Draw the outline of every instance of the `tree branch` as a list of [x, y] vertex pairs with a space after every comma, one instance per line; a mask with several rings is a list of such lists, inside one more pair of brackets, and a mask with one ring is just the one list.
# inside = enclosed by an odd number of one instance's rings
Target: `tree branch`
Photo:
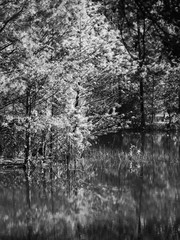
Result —
[[8, 24], [10, 22], [14, 20], [20, 15], [24, 8], [24, 6], [22, 6], [22, 7], [17, 13], [13, 14], [10, 18], [5, 21], [4, 20], [4, 24], [0, 29], [0, 33], [2, 33], [5, 28]]
[[0, 53], [2, 51], [13, 44], [14, 43], [10, 43], [8, 44], [7, 44], [0, 48]]

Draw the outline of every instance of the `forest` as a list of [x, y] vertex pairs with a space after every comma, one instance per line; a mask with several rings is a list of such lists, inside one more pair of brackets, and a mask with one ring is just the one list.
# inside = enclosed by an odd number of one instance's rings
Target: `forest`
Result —
[[178, 0], [68, 0], [0, 0], [0, 7], [0, 130], [1, 134], [0, 145], [0, 151], [2, 156], [7, 159], [24, 159], [24, 163], [35, 162], [39, 156], [50, 161], [64, 161], [68, 162], [72, 159], [81, 159], [84, 153], [92, 143], [95, 137], [109, 132], [116, 132], [123, 129], [137, 129], [142, 131], [154, 129], [179, 130], [180, 100], [180, 83], [179, 79], [180, 71], [179, 63], [180, 57], [180, 4]]
[[120, 240], [174, 240], [180, 239], [180, 69], [180, 0], [0, 0], [0, 240]]

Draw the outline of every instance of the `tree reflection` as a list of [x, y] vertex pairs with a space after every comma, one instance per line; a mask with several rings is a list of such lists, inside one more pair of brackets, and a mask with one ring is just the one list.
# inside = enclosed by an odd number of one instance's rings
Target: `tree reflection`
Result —
[[32, 194], [31, 190], [32, 184], [31, 171], [30, 169], [26, 169], [25, 171], [24, 169], [25, 179], [26, 194], [27, 208], [28, 206], [26, 214], [27, 218], [27, 239], [30, 240], [32, 239], [32, 234], [33, 230], [32, 225], [32, 217], [31, 204]]
[[[178, 239], [180, 226], [180, 168], [178, 156], [178, 145], [173, 144], [172, 139], [165, 141], [165, 135], [137, 134], [131, 137], [126, 136], [126, 146], [123, 152], [123, 144], [120, 150], [116, 148], [101, 147], [97, 148], [85, 158], [85, 172], [80, 171], [78, 164], [75, 169], [72, 161], [66, 169], [63, 163], [55, 163], [48, 166], [39, 166], [32, 173], [30, 168], [24, 172], [19, 170], [4, 170], [0, 171], [0, 206], [1, 213], [0, 224], [0, 239], [38, 239], [38, 240], [45, 239], [83, 239], [88, 240], [93, 239], [132, 239], [136, 240], [141, 239]], [[168, 146], [165, 142], [170, 145], [170, 153], [166, 152], [166, 149], [160, 149], [164, 146]], [[131, 146], [128, 142], [128, 138], [132, 142], [137, 142], [137, 146]], [[129, 145], [129, 151], [126, 149]]]

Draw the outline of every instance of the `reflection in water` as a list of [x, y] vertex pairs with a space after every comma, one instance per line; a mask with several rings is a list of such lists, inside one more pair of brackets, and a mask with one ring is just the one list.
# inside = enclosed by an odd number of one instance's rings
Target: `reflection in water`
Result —
[[53, 164], [45, 169], [41, 166], [33, 171], [25, 170], [0, 169], [0, 239], [27, 239], [31, 240], [38, 239], [70, 239], [88, 240], [111, 239], [115, 240], [118, 239], [143, 239], [148, 240], [155, 239], [159, 240], [180, 238], [180, 193], [179, 140], [178, 135], [162, 133], [156, 134], [123, 133], [122, 135], [116, 134], [100, 138], [98, 143], [87, 155], [85, 161], [84, 172], [76, 166], [77, 172], [70, 164], [68, 167], [61, 164]]

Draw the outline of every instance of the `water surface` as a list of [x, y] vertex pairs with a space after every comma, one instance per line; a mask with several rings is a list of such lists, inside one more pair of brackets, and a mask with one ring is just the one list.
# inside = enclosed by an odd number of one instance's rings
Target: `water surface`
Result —
[[180, 142], [178, 133], [155, 133], [144, 134], [127, 132], [120, 134], [113, 134], [101, 137], [85, 157], [84, 162], [79, 164], [76, 173], [72, 165], [68, 172], [64, 163], [57, 163], [50, 166], [40, 166], [34, 170], [25, 171], [22, 169], [0, 169], [0, 239], [70, 239], [99, 240], [110, 239], [114, 240], [119, 239], [155, 239], [159, 240], [170, 239], [180, 239], [180, 167], [179, 163], [180, 159]]

